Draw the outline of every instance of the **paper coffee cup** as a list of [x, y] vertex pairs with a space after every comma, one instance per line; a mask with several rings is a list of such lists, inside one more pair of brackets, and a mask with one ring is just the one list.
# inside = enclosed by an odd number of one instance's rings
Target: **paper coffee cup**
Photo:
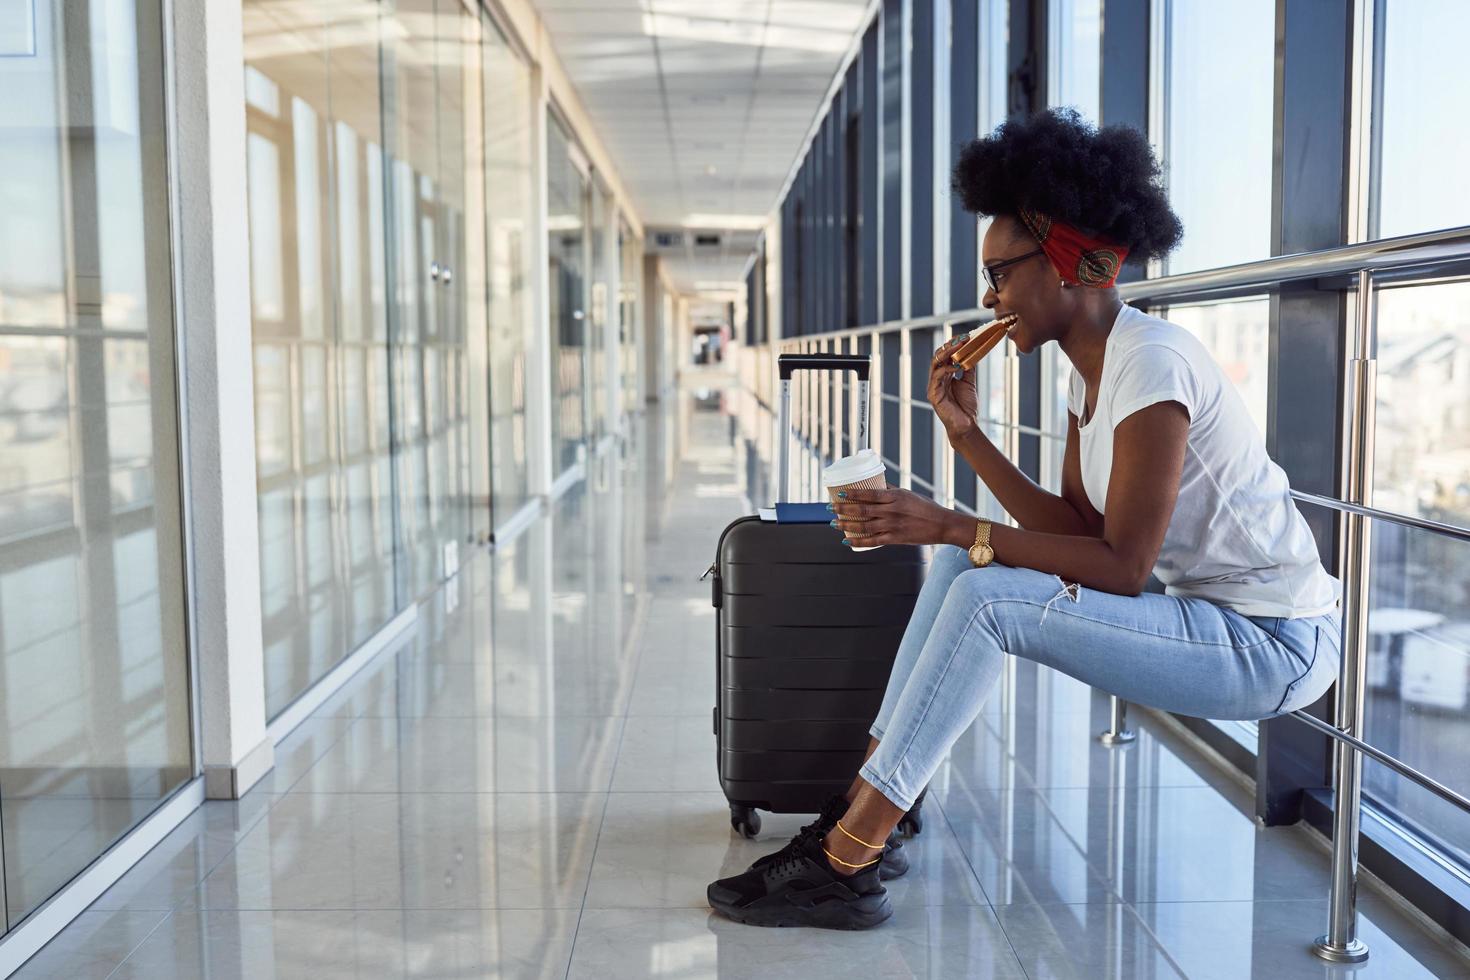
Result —
[[[830, 501], [835, 505], [839, 499], [837, 495], [839, 491], [853, 490], [886, 489], [886, 471], [883, 461], [876, 451], [870, 448], [839, 460], [824, 469], [822, 476], [822, 482], [829, 495]], [[854, 551], [874, 550], [877, 546], [852, 546]]]

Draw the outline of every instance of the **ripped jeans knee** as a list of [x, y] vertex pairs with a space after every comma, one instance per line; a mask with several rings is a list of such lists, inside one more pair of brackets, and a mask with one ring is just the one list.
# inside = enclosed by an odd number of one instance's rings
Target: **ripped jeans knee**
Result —
[[1069, 583], [1058, 576], [1054, 576], [1061, 587], [1059, 591], [1047, 602], [1038, 625], [1044, 625], [1047, 617], [1054, 605], [1064, 597], [1074, 604], [1079, 602], [1081, 597], [1081, 585], [1075, 582]]

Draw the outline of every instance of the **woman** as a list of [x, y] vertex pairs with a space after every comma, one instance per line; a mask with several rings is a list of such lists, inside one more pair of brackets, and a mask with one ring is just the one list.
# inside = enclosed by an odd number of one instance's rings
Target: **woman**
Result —
[[[954, 340], [935, 353], [927, 395], [950, 440], [1020, 527], [979, 522], [904, 490], [850, 492], [835, 508], [835, 523], [850, 545], [927, 544], [939, 545], [897, 656], [864, 762], [851, 787], [783, 849], [707, 890], [714, 910], [751, 924], [867, 928], [892, 914], [881, 880], [907, 868], [889, 835], [992, 692], [1007, 654], [1047, 665], [1129, 701], [1211, 719], [1258, 719], [1289, 712], [1318, 699], [1335, 680], [1339, 657], [1338, 586], [1320, 563], [1315, 543], [1243, 402], [1204, 347], [1183, 329], [1123, 305], [1113, 282], [1126, 257], [1162, 257], [1183, 235], [1159, 182], [1159, 168], [1141, 134], [1118, 126], [1095, 131], [1066, 110], [1007, 124], [964, 149], [952, 181], [967, 210], [994, 218], [983, 241], [984, 304], [1002, 320], [1014, 316], [1009, 338], [1024, 353], [1055, 341], [1071, 362], [1068, 427], [1060, 496], [1043, 490], [1015, 467], [977, 428], [974, 372], [957, 378], [948, 358]], [[1167, 586], [1165, 595], [1142, 592], [1152, 572]]]

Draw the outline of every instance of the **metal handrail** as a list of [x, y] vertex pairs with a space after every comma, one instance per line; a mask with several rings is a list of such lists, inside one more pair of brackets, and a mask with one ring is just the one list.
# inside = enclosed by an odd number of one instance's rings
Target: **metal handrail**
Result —
[[1352, 503], [1333, 498], [1292, 489], [1291, 494], [1297, 500], [1345, 513], [1353, 514], [1371, 519], [1427, 531], [1470, 543], [1470, 529], [1427, 519]]
[[1329, 737], [1350, 745], [1358, 751], [1391, 769], [1401, 776], [1419, 785], [1462, 810], [1470, 813], [1470, 799], [1396, 758], [1351, 734], [1342, 731], [1303, 710], [1292, 711], [1289, 716], [1305, 723]]
[[[1470, 260], [1470, 225], [1432, 232], [1384, 239], [1304, 253], [1273, 257], [1216, 269], [1120, 283], [1117, 290], [1127, 303], [1187, 297], [1201, 299], [1270, 289], [1285, 283], [1356, 274], [1365, 271], [1380, 272], [1466, 260]], [[991, 310], [981, 307], [822, 332], [781, 337], [782, 342], [818, 340], [948, 326], [956, 323], [981, 322], [992, 318]]]

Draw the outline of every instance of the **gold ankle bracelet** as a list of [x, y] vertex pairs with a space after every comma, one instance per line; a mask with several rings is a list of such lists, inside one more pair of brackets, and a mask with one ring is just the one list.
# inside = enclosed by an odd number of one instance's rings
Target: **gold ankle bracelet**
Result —
[[849, 868], [858, 869], [870, 866], [877, 863], [881, 858], [875, 859], [871, 861], [859, 864], [853, 864], [842, 860], [834, 855], [824, 847], [822, 847], [824, 854], [832, 861]]
[[838, 821], [836, 824], [837, 829], [839, 830], [852, 840], [871, 850], [884, 850], [887, 844], [871, 844], [857, 837], [850, 832]]

